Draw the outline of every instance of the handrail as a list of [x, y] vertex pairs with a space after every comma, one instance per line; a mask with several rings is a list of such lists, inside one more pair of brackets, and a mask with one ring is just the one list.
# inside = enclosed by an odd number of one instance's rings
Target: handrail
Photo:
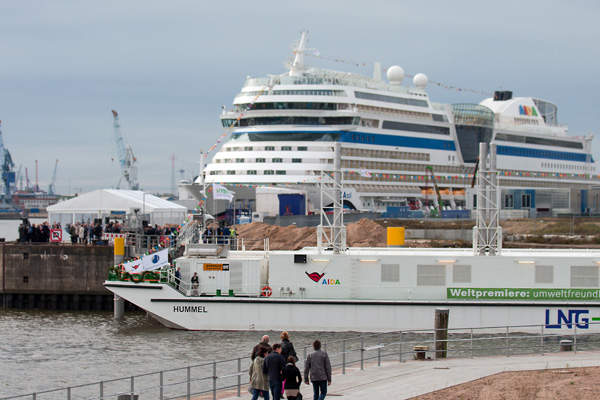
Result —
[[[544, 324], [459, 328], [448, 329], [448, 339], [436, 341], [431, 335], [435, 333], [436, 329], [423, 329], [376, 333], [323, 343], [324, 350], [331, 349], [328, 353], [334, 367], [342, 367], [342, 374], [345, 373], [346, 366], [359, 363], [363, 370], [367, 361], [376, 359], [379, 367], [384, 358], [396, 357], [399, 362], [406, 361], [410, 355], [414, 355], [413, 345], [434, 345], [427, 352], [436, 357], [435, 343], [445, 342], [447, 346], [446, 354], [454, 353], [456, 357], [474, 357], [477, 352], [484, 352], [488, 355], [497, 354], [505, 355], [522, 354], [521, 350], [527, 349], [535, 353], [543, 354], [559, 350], [556, 346], [550, 348], [552, 339], [570, 339], [574, 352], [590, 346], [600, 349], [600, 340], [589, 340], [590, 336], [600, 338], [600, 331], [582, 331], [583, 327], [599, 326], [600, 322], [589, 321], [584, 324], [573, 322], [560, 322], [553, 326], [571, 327], [573, 332], [552, 331]], [[88, 384], [80, 384], [71, 386], [0, 398], [0, 400], [11, 400], [25, 398], [37, 399], [39, 395], [61, 392], [66, 392], [66, 399], [74, 398], [71, 393], [76, 389], [83, 389], [87, 391], [84, 398], [91, 400], [105, 400], [116, 394], [123, 394], [152, 392], [151, 397], [160, 399], [189, 397], [193, 395], [212, 392], [214, 400], [218, 390], [237, 388], [239, 396], [242, 384], [247, 384], [248, 378], [242, 380], [242, 376], [249, 370], [241, 367], [242, 360], [249, 361], [249, 357], [239, 357], [156, 371], [133, 376], [110, 379]], [[112, 383], [130, 384], [130, 390], [110, 394], [106, 388]], [[185, 380], [164, 382], [166, 374], [187, 371]], [[307, 345], [298, 347], [299, 365], [302, 365], [310, 347]], [[491, 330], [503, 330], [492, 336], [474, 337], [477, 332]], [[173, 395], [165, 396], [165, 389], [178, 391]], [[527, 334], [521, 329], [536, 329], [536, 333]], [[205, 373], [191, 375], [193, 370], [204, 369]], [[177, 387], [185, 384], [186, 390], [177, 390]], [[205, 385], [208, 381], [212, 382], [212, 388]], [[156, 376], [158, 374], [160, 383], [156, 385]], [[365, 341], [375, 341], [368, 345]], [[232, 383], [232, 379], [237, 379], [237, 383]], [[137, 378], [138, 391], [135, 384]], [[489, 342], [490, 346], [482, 345]], [[180, 377], [180, 373], [173, 376]]]

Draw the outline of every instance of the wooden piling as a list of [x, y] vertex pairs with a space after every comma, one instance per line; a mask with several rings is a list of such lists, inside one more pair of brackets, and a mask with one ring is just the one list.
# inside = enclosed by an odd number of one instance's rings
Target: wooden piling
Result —
[[435, 309], [435, 322], [434, 326], [435, 330], [435, 338], [436, 350], [435, 348], [436, 359], [447, 358], [448, 333], [449, 311], [448, 309]]

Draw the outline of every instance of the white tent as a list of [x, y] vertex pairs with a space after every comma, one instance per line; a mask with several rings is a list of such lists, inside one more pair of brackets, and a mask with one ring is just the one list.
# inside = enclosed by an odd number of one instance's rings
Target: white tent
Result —
[[82, 194], [74, 198], [47, 207], [49, 222], [54, 223], [58, 222], [65, 224], [79, 222], [92, 222], [97, 218], [101, 218], [132, 213], [136, 209], [141, 213], [150, 214], [150, 224], [154, 225], [173, 224], [179, 224], [186, 218], [187, 208], [174, 203], [140, 191], [126, 190], [102, 189]]

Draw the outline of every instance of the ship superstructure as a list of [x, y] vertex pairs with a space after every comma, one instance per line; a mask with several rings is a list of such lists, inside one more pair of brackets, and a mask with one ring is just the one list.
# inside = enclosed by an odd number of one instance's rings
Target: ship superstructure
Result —
[[404, 84], [405, 72], [399, 65], [387, 68], [385, 81], [378, 63], [372, 77], [310, 67], [304, 63], [307, 39], [304, 32], [294, 52], [295, 57], [286, 73], [259, 78], [247, 78], [240, 92], [234, 98], [232, 111], [223, 111], [221, 118], [223, 126], [231, 130], [230, 138], [215, 155], [204, 171], [206, 183], [301, 186], [312, 193], [312, 206], [317, 206], [318, 184], [322, 171], [332, 171], [334, 156], [334, 143], [341, 143], [341, 162], [345, 206], [359, 210], [384, 211], [387, 206], [409, 205], [413, 209], [429, 210], [438, 205], [427, 170], [434, 171], [444, 209], [472, 209], [475, 205], [475, 191], [471, 186], [476, 167], [479, 142], [497, 144], [503, 210], [516, 210], [516, 215], [527, 216], [552, 212], [582, 212], [600, 208], [598, 196], [591, 194], [592, 186], [599, 181], [597, 167], [591, 154], [591, 137], [576, 137], [567, 135], [567, 127], [558, 124], [556, 105], [537, 98], [512, 96], [512, 92], [501, 91], [477, 104], [438, 104], [431, 101], [426, 91], [428, 77], [421, 73], [414, 75], [411, 86]]

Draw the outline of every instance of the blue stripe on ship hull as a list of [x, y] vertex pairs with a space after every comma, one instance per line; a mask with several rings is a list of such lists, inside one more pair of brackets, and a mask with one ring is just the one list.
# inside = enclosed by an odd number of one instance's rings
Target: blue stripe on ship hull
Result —
[[247, 132], [237, 131], [233, 134], [252, 133], [258, 133], [262, 134], [275, 133], [279, 134], [284, 133], [292, 133], [296, 132], [321, 134], [325, 133], [340, 134], [339, 141], [347, 143], [355, 143], [401, 147], [441, 150], [456, 151], [455, 142], [448, 140], [444, 140], [424, 138], [389, 135], [352, 131], [261, 131]]
[[414, 148], [421, 148], [439, 150], [456, 151], [455, 143], [452, 141], [435, 139], [378, 134], [358, 132], [341, 132], [340, 141], [350, 143], [359, 143], [377, 145], [381, 145]]
[[511, 146], [497, 145], [497, 154], [499, 155], [537, 158], [572, 161], [584, 162], [588, 161], [587, 158], [589, 156], [589, 160], [593, 162], [591, 155], [580, 153], [564, 152], [560, 151], [544, 150]]
[[[412, 137], [370, 133], [355, 131], [338, 131], [334, 130], [318, 131], [308, 131], [301, 130], [297, 131], [256, 131], [252, 132], [244, 131], [236, 131], [235, 134], [250, 133], [258, 133], [262, 134], [275, 133], [292, 133], [296, 132], [321, 134], [325, 133], [340, 134], [339, 141], [347, 143], [355, 143], [401, 147], [452, 151], [456, 150], [454, 141], [416, 137]], [[586, 162], [586, 154], [569, 152], [536, 149], [501, 145], [497, 145], [497, 155], [513, 156], [559, 160]], [[590, 154], [590, 161], [595, 162]]]

